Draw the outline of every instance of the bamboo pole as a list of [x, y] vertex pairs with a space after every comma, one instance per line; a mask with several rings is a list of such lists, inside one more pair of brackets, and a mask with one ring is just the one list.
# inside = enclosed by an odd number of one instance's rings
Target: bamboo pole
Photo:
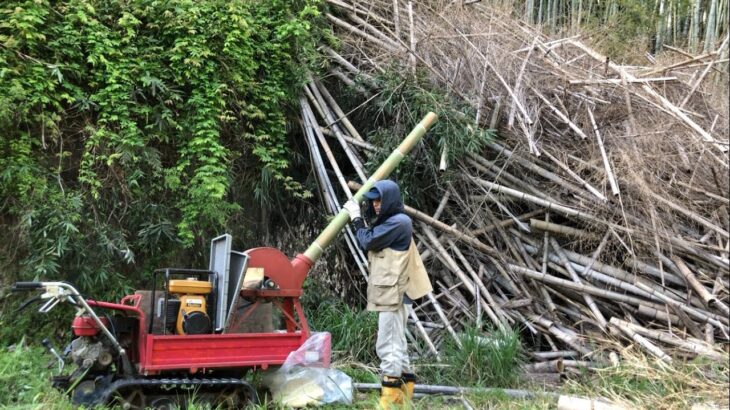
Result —
[[397, 52], [401, 51], [397, 45], [387, 42], [352, 25], [336, 17], [329, 13], [326, 13], [325, 15], [327, 19], [337, 26], [380, 46], [381, 47], [391, 52]]
[[601, 154], [606, 172], [613, 195], [616, 196], [620, 193], [616, 179], [612, 171], [606, 151], [597, 125], [592, 112], [589, 107], [587, 109], [588, 115], [590, 119], [593, 129], [595, 135], [598, 143]]
[[[690, 286], [695, 290], [702, 300], [707, 308], [712, 308], [717, 307], [718, 300], [701, 284], [683, 260], [676, 256], [671, 258], [682, 275]], [[726, 315], [730, 314], [728, 311], [723, 311]]]
[[337, 139], [358, 175], [362, 181], [366, 181], [367, 177], [362, 164], [356, 156], [344, 138], [344, 134], [338, 125], [336, 120], [326, 103], [324, 98], [320, 92], [313, 77], [310, 74], [309, 79], [309, 87], [315, 99], [314, 103], [319, 104], [324, 115], [323, 119], [328, 122], [328, 125], [334, 133]]
[[550, 232], [566, 236], [570, 236], [586, 240], [598, 240], [598, 237], [594, 234], [587, 231], [553, 223], [543, 221], [532, 218], [530, 220], [530, 226], [541, 231]]
[[607, 198], [604, 195], [574, 172], [566, 165], [553, 156], [547, 151], [543, 150], [543, 154], [562, 169], [569, 175], [578, 182], [590, 192], [603, 202], [607, 202]]
[[675, 335], [646, 328], [642, 326], [615, 318], [611, 320], [639, 334], [659, 341], [666, 344], [678, 347], [683, 350], [699, 355], [705, 356], [713, 360], [728, 360], [727, 354], [723, 352], [715, 350], [711, 345], [707, 345], [704, 341], [695, 339], [693, 340], [682, 340]]
[[360, 143], [366, 144], [365, 146], [373, 146], [365, 143], [362, 137], [349, 120], [346, 114], [344, 113], [339, 105], [331, 95], [327, 89], [318, 81], [314, 81], [321, 94], [327, 102], [337, 116], [336, 120], [342, 123], [345, 127], [351, 136]]
[[578, 135], [583, 139], [587, 139], [587, 137], [580, 127], [577, 126], [570, 118], [551, 103], [550, 103], [548, 99], [535, 88], [530, 89], [549, 107], [556, 115], [559, 118], [565, 123]]
[[[572, 280], [576, 283], [582, 284], [582, 281], [569, 262], [564, 252], [555, 239], [551, 238], [549, 242], [552, 247], [559, 257], [561, 263], [568, 271]], [[593, 299], [590, 295], [583, 295], [584, 300], [591, 310], [601, 329], [605, 329], [607, 324], [606, 320]]]
[[667, 363], [671, 363], [673, 359], [657, 346], [642, 336], [631, 329], [623, 325], [624, 322], [612, 316], [610, 323], [642, 347], [648, 352], [657, 357], [661, 360]]

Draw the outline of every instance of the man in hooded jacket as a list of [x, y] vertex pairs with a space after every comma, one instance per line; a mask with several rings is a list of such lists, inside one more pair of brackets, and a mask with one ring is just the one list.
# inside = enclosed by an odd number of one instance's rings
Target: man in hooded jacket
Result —
[[413, 240], [412, 220], [406, 215], [399, 188], [395, 181], [383, 180], [375, 183], [373, 188], [365, 194], [367, 200], [366, 217], [374, 222], [368, 228], [360, 214], [360, 205], [351, 200], [345, 203], [344, 207], [350, 215], [360, 247], [367, 252], [370, 272], [367, 293], [367, 310], [378, 312], [378, 333], [376, 345], [376, 352], [381, 361], [382, 385], [380, 404], [384, 409], [389, 409], [391, 405], [403, 403], [405, 397], [412, 399], [415, 380], [408, 357], [405, 330], [408, 308], [412, 300], [423, 296], [432, 290], [430, 282]]

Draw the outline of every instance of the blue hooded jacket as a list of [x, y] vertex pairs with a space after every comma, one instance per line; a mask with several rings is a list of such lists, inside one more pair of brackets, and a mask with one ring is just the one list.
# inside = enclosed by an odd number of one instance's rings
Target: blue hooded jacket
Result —
[[[403, 203], [398, 185], [390, 180], [382, 180], [375, 183], [374, 189], [379, 192], [381, 201], [381, 210], [371, 227], [363, 227], [362, 222], [354, 224], [357, 228], [356, 235], [361, 248], [366, 251], [378, 251], [388, 248], [398, 251], [408, 251], [411, 242], [413, 230], [411, 218], [405, 214]], [[376, 215], [371, 201], [368, 201], [368, 206], [365, 215], [371, 218]]]

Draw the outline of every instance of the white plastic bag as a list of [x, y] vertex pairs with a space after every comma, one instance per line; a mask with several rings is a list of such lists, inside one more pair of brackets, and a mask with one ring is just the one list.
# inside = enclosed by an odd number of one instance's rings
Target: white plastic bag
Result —
[[290, 354], [284, 364], [265, 381], [273, 395], [274, 399], [286, 406], [301, 407], [312, 404], [317, 405], [336, 402], [340, 402], [348, 404], [352, 403], [353, 388], [351, 378], [341, 371], [329, 368], [331, 349], [330, 334], [326, 332], [314, 332], [300, 348]]

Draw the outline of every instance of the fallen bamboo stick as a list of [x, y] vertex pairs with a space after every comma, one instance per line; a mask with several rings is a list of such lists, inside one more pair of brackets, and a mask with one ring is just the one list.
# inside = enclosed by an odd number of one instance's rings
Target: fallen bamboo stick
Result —
[[537, 229], [547, 232], [550, 232], [566, 236], [571, 236], [587, 240], [598, 240], [598, 237], [594, 234], [587, 231], [553, 223], [543, 221], [531, 218], [530, 221], [530, 226]]
[[624, 322], [612, 316], [610, 323], [642, 347], [648, 352], [657, 357], [664, 362], [671, 363], [672, 361], [671, 357], [666, 354], [663, 350], [642, 336], [631, 329], [623, 325]]
[[540, 360], [548, 360], [560, 358], [569, 358], [577, 356], [579, 354], [575, 351], [571, 350], [563, 350], [561, 351], [535, 352], [529, 352], [529, 355], [536, 358]]
[[[413, 390], [417, 393], [430, 394], [459, 395], [468, 394], [503, 394], [508, 397], [519, 399], [532, 399], [542, 397], [556, 398], [560, 395], [556, 393], [509, 389], [491, 388], [473, 388], [433, 385], [416, 384]], [[360, 391], [372, 391], [381, 389], [380, 383], [353, 383], [353, 387]]]
[[700, 340], [683, 340], [673, 335], [655, 330], [649, 329], [639, 325], [621, 320], [614, 317], [612, 320], [629, 329], [637, 333], [670, 345], [676, 346], [686, 351], [699, 355], [705, 356], [714, 360], [728, 360], [727, 354], [723, 352], [715, 350], [711, 345], [706, 345], [704, 341]]
[[708, 309], [717, 308], [724, 311], [722, 312], [726, 315], [730, 314], [730, 311], [727, 311], [727, 306], [724, 306], [724, 310], [722, 305], [718, 304], [718, 300], [702, 285], [683, 260], [675, 256], [672, 259], [676, 266], [687, 282], [698, 294]]
[[597, 140], [603, 161], [605, 169], [613, 195], [616, 196], [620, 193], [616, 179], [611, 168], [610, 164], [599, 130], [592, 112], [590, 108], [587, 108], [588, 115], [590, 119], [593, 128], [594, 134]]
[[[568, 271], [572, 280], [578, 284], [582, 284], [582, 281], [569, 262], [567, 257], [555, 239], [551, 238], [550, 243], [559, 258], [560, 262]], [[605, 329], [607, 324], [606, 320], [593, 299], [590, 295], [583, 295], [584, 300], [591, 310], [601, 329]]]
[[523, 365], [522, 368], [523, 371], [529, 373], [563, 373], [565, 368], [562, 357], [554, 360]]

